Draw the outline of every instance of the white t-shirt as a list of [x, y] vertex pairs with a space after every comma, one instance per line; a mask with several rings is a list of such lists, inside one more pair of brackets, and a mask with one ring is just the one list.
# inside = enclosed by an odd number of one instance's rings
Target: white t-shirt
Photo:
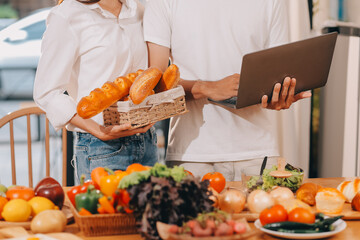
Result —
[[[252, 52], [288, 42], [288, 30], [285, 0], [150, 0], [146, 6], [144, 17], [144, 37], [147, 41], [171, 48], [171, 56], [173, 63], [179, 67], [181, 78], [187, 80], [200, 80], [215, 81], [236, 73], [240, 73], [243, 55]], [[190, 113], [172, 118], [170, 124], [169, 143], [167, 153], [167, 160], [178, 161], [216, 162], [250, 159], [278, 155], [277, 143], [271, 132], [272, 124], [267, 117], [265, 110], [258, 105], [236, 110], [216, 105], [205, 99], [186, 101]]]
[[[144, 8], [137, 0], [124, 0], [120, 15], [117, 17], [102, 8], [97, 4], [84, 4], [74, 0], [67, 0], [52, 9], [47, 19], [47, 27], [42, 42], [42, 53], [37, 70], [34, 88], [34, 100], [44, 110], [55, 129], [60, 129], [76, 114], [76, 106], [82, 97], [87, 96], [93, 90], [100, 87], [107, 81], [113, 81], [118, 77], [147, 67], [147, 49], [143, 37], [142, 21]], [[91, 118], [99, 124], [103, 125], [103, 118], [101, 113]], [[70, 124], [67, 129], [77, 131], [83, 131]], [[66, 89], [68, 95], [63, 94]]]

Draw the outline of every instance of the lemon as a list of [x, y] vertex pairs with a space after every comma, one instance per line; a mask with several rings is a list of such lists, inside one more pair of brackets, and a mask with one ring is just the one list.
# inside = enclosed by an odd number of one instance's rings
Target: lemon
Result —
[[35, 216], [39, 213], [45, 210], [51, 210], [58, 209], [58, 208], [52, 201], [47, 198], [39, 196], [35, 196], [37, 197], [34, 197], [28, 201], [31, 207], [31, 216]]
[[23, 222], [27, 221], [31, 214], [31, 207], [28, 202], [22, 199], [14, 199], [12, 200], [11, 200], [7, 203], [5, 205], [2, 212], [2, 217], [6, 220], [4, 221], [15, 222]]

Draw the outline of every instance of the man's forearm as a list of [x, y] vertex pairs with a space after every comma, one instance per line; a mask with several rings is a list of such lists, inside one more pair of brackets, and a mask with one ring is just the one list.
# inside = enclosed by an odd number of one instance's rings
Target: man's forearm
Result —
[[206, 98], [209, 97], [208, 94], [209, 84], [210, 86], [211, 82], [198, 80], [196, 81], [185, 80], [181, 79], [179, 83], [181, 85], [182, 85], [186, 93], [187, 97], [194, 99]]

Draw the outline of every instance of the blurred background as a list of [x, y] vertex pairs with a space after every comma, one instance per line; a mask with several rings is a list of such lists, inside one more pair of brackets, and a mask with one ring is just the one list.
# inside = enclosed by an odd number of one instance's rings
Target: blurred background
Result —
[[[360, 176], [360, 164], [358, 151], [360, 145], [358, 140], [359, 132], [359, 78], [360, 30], [360, 0], [294, 0], [288, 1], [291, 41], [295, 41], [328, 32], [336, 31], [340, 33], [327, 86], [321, 89], [314, 89], [312, 99], [295, 104], [291, 110], [273, 114], [274, 120], [280, 123], [276, 132], [281, 148], [281, 153], [290, 162], [305, 169], [308, 177]], [[0, 0], [0, 118], [10, 112], [32, 103], [32, 92], [34, 78], [40, 53], [41, 38], [46, 26], [45, 20], [51, 8], [58, 2], [54, 0]], [[44, 144], [41, 137], [44, 130], [40, 119], [34, 119], [32, 128], [33, 136], [36, 143], [32, 152], [34, 169], [39, 172], [34, 174], [36, 182], [44, 176]], [[0, 129], [0, 183], [10, 186], [10, 163], [9, 130], [5, 127]], [[20, 150], [26, 148], [26, 119], [15, 122], [15, 138], [18, 143], [17, 158], [24, 158], [24, 163], [18, 162], [17, 171], [20, 175], [24, 175], [24, 180], [20, 180], [19, 184], [26, 184], [26, 173], [22, 166], [27, 160], [26, 151]], [[61, 137], [59, 132], [52, 131], [51, 138], [51, 167], [52, 175], [60, 181], [61, 175]], [[162, 163], [165, 157], [167, 141], [168, 119], [156, 124], [158, 136], [159, 158]], [[72, 157], [72, 135], [68, 133], [68, 184], [73, 185], [71, 161]], [[147, 1], [142, 1], [145, 6]]]

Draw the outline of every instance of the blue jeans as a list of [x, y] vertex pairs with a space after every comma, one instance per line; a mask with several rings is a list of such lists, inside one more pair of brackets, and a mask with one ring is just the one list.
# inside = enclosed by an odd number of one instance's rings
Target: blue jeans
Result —
[[154, 126], [145, 133], [144, 133], [107, 141], [103, 141], [88, 133], [75, 132], [74, 152], [75, 182], [77, 186], [81, 175], [84, 174], [87, 180], [91, 178], [91, 171], [97, 167], [107, 167], [113, 170], [126, 170], [127, 166], [133, 163], [139, 163], [148, 166], [153, 166], [158, 160], [157, 145], [157, 138]]

